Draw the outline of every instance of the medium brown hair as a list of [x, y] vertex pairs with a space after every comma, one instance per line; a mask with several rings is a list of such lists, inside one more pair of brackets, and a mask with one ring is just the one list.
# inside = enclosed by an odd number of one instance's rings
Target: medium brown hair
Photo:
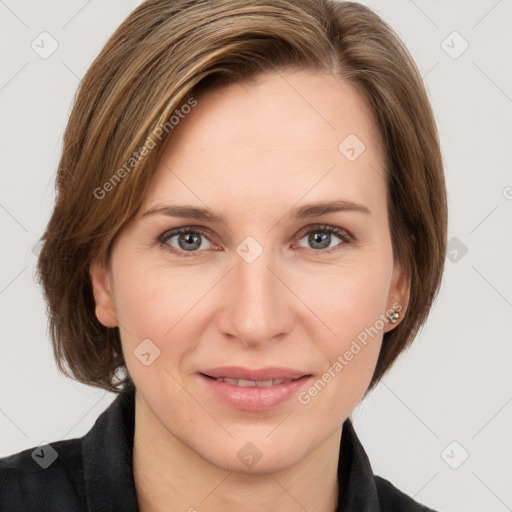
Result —
[[445, 259], [447, 211], [443, 167], [435, 121], [422, 81], [414, 62], [394, 31], [371, 10], [357, 3], [328, 0], [147, 0], [132, 12], [110, 38], [80, 83], [64, 136], [63, 149], [58, 171], [56, 204], [44, 235], [37, 269], [48, 305], [50, 334], [59, 369], [66, 375], [87, 384], [119, 393], [130, 380], [129, 376], [121, 378], [116, 374], [125, 367], [118, 328], [105, 328], [96, 318], [89, 268], [95, 258], [107, 263], [114, 238], [139, 210], [166, 140], [171, 136], [170, 121], [194, 95], [217, 84], [249, 80], [261, 73], [289, 68], [331, 72], [357, 87], [371, 109], [385, 151], [389, 218], [394, 257], [410, 275], [411, 289], [406, 316], [396, 328], [385, 334], [370, 388], [374, 386], [412, 340], [425, 320], [439, 288]]

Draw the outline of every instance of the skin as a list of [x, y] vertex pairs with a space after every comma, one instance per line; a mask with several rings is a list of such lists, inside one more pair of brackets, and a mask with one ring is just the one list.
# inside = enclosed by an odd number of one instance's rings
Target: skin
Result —
[[[358, 90], [333, 75], [302, 70], [263, 74], [251, 86], [236, 84], [208, 91], [197, 97], [198, 104], [176, 127], [161, 159], [139, 214], [117, 237], [108, 268], [96, 262], [90, 268], [99, 321], [109, 327], [119, 326], [127, 368], [136, 386], [136, 423], [134, 445], [134, 476], [141, 511], [179, 510], [238, 511], [334, 511], [338, 500], [337, 468], [342, 424], [365, 393], [373, 373], [384, 333], [399, 324], [376, 322], [398, 302], [405, 314], [410, 280], [394, 262], [388, 221], [384, 158], [371, 115]], [[282, 366], [312, 373], [315, 381], [347, 351], [358, 334], [372, 326], [382, 326], [377, 335], [306, 405], [295, 397], [267, 412], [239, 411], [214, 398], [196, 372], [204, 368], [233, 365], [255, 368]], [[207, 207], [225, 217], [224, 224], [184, 219], [159, 214], [143, 215], [149, 209], [166, 204]], [[339, 211], [301, 220], [291, 216], [291, 210], [306, 203], [342, 199], [364, 205], [371, 212]], [[159, 244], [158, 237], [167, 230], [184, 226], [202, 227], [208, 237], [199, 236], [200, 247], [187, 252], [176, 235]], [[147, 367], [133, 354], [138, 345], [148, 337], [160, 349], [160, 355]], [[323, 249], [307, 235], [324, 232], [317, 223], [348, 231], [353, 240], [346, 242], [333, 233]], [[351, 133], [365, 143], [365, 151], [352, 162], [337, 147]], [[264, 252], [250, 264], [236, 250], [247, 236], [253, 237]], [[262, 459], [247, 468], [236, 454], [249, 441], [257, 447]], [[173, 255], [170, 247], [186, 256]]]

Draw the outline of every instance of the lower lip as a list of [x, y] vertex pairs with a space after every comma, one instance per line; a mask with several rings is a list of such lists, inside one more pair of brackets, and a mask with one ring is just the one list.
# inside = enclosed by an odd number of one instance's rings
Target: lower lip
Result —
[[201, 373], [200, 376], [219, 399], [230, 406], [237, 409], [247, 411], [265, 411], [276, 407], [296, 395], [299, 391], [311, 378], [311, 376], [305, 376], [287, 383], [266, 387], [241, 387], [221, 381], [207, 377]]

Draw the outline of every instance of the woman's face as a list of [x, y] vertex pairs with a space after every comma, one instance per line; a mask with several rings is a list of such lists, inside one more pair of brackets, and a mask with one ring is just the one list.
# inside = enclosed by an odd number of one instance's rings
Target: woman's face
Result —
[[234, 471], [261, 472], [281, 470], [311, 456], [329, 439], [339, 439], [341, 425], [366, 391], [375, 367], [384, 332], [393, 327], [385, 318], [393, 307], [406, 309], [408, 281], [394, 264], [388, 220], [384, 162], [376, 129], [365, 103], [353, 87], [328, 74], [291, 71], [260, 76], [254, 85], [231, 85], [198, 95], [196, 106], [180, 120], [166, 148], [138, 216], [121, 232], [113, 248], [109, 270], [95, 264], [91, 270], [99, 320], [106, 326], [119, 326], [126, 364], [137, 389], [138, 411], [161, 433], [213, 465]]

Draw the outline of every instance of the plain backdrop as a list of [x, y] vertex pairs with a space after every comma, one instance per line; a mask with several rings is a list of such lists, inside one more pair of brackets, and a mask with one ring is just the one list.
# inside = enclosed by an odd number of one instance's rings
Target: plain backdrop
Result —
[[[376, 473], [382, 475], [411, 496], [441, 511], [512, 511], [512, 412], [511, 360], [512, 301], [511, 271], [512, 251], [512, 58], [512, 0], [430, 1], [423, 0], [363, 1], [391, 24], [409, 48], [423, 76], [436, 115], [442, 144], [449, 198], [449, 250], [442, 289], [429, 320], [415, 342], [378, 387], [353, 413], [354, 423]], [[37, 243], [51, 212], [54, 199], [54, 180], [65, 126], [72, 99], [81, 77], [115, 28], [139, 2], [132, 0], [65, 0], [54, 1], [0, 0], [1, 46], [0, 103], [1, 112], [0, 275], [1, 346], [0, 357], [0, 456], [48, 442], [82, 436], [90, 429], [98, 415], [110, 404], [115, 395], [66, 379], [57, 372], [47, 332], [45, 307], [40, 289], [34, 279]], [[44, 36], [46, 52], [56, 48], [49, 57], [32, 48]]]

